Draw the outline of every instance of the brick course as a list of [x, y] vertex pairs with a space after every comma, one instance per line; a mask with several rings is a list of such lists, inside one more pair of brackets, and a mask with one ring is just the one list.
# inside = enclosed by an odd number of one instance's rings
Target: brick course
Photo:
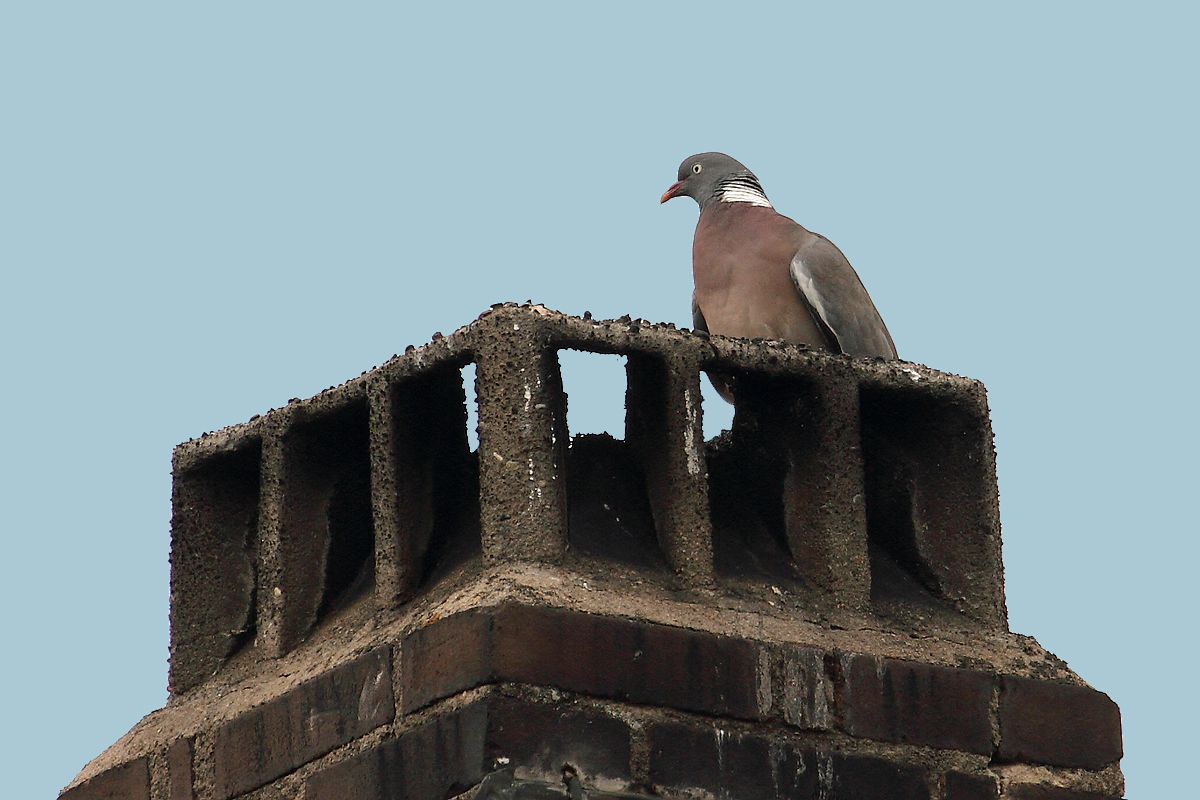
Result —
[[1119, 760], [1123, 754], [1119, 708], [1107, 695], [1087, 687], [1004, 675], [1002, 681], [999, 716], [1001, 737], [998, 756], [1005, 760], [1042, 763], [1063, 767], [1098, 769]]
[[999, 786], [996, 778], [989, 775], [976, 775], [962, 772], [950, 771], [945, 775], [945, 800], [997, 800], [999, 796]]
[[827, 795], [828, 800], [930, 800], [931, 796], [930, 777], [924, 769], [894, 762], [880, 757], [838, 754], [831, 757], [831, 766], [833, 778], [831, 789]]
[[509, 606], [497, 613], [493, 631], [496, 675], [502, 680], [553, 686], [595, 695], [719, 715], [751, 719], [758, 716], [756, 690], [757, 650], [747, 641], [677, 628], [558, 610]]
[[901, 765], [873, 756], [826, 752], [779, 737], [731, 731], [717, 726], [705, 727], [681, 722], [652, 725], [647, 732], [650, 750], [649, 773], [651, 785], [667, 793], [699, 789], [717, 796], [749, 800], [783, 797], [820, 798], [824, 800], [930, 800], [930, 775], [921, 767]]
[[148, 761], [143, 757], [122, 765], [109, 769], [59, 795], [59, 800], [150, 800], [150, 779]]
[[1005, 800], [1058, 800], [1111, 800], [1115, 797], [1120, 797], [1119, 794], [1104, 794], [1087, 791], [1080, 791], [1051, 786], [1026, 784], [1012, 787], [1005, 794]]
[[468, 789], [499, 766], [516, 767], [545, 776], [557, 775], [564, 762], [580, 765], [589, 784], [598, 778], [630, 782], [630, 730], [625, 722], [587, 709], [568, 709], [496, 695], [471, 703], [311, 776], [306, 783], [305, 800], [340, 800], [347, 797], [362, 800], [438, 800]]
[[480, 780], [486, 772], [483, 763], [483, 745], [487, 723], [486, 706], [476, 703], [454, 714], [447, 715], [329, 768], [317, 772], [306, 780], [304, 800], [393, 800], [450, 797], [468, 789]]
[[394, 715], [389, 659], [391, 649], [382, 647], [335, 668], [224, 724], [216, 731], [214, 759], [216, 797], [224, 800], [263, 785], [393, 719]]
[[493, 680], [491, 648], [492, 618], [489, 611], [464, 612], [431, 622], [405, 637], [399, 649], [398, 668], [401, 678], [401, 710], [406, 714], [423, 707], [435, 700], [450, 696]]
[[700, 632], [558, 609], [508, 605], [494, 611], [490, 618], [483, 612], [468, 612], [438, 621], [407, 636], [402, 645], [403, 707], [406, 712], [468, 688], [496, 681], [551, 686], [592, 695], [749, 719], [760, 718], [757, 693], [758, 647], [749, 641]]
[[995, 688], [995, 677], [981, 672], [864, 656], [851, 656], [840, 701], [846, 731], [852, 735], [884, 741], [958, 750], [990, 756], [993, 751], [990, 708]]
[[730, 796], [745, 800], [783, 796], [796, 797], [815, 797], [818, 787], [819, 764], [817, 754], [803, 751], [787, 741], [777, 742], [765, 737], [742, 734], [717, 727], [665, 723], [651, 726], [646, 733], [649, 746], [649, 778], [652, 785], [661, 789], [699, 789], [721, 796]]
[[484, 754], [486, 763], [506, 763], [551, 776], [558, 775], [564, 762], [576, 765], [585, 771], [582, 777], [590, 783], [599, 778], [630, 783], [631, 733], [627, 722], [590, 708], [540, 703], [500, 696], [489, 699], [487, 740]]

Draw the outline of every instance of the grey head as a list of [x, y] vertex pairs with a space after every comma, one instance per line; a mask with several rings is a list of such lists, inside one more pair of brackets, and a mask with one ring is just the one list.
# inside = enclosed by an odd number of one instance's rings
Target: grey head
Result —
[[681, 163], [677, 176], [678, 180], [661, 196], [660, 204], [679, 196], [688, 196], [694, 199], [702, 211], [711, 203], [725, 198], [730, 192], [761, 197], [761, 205], [769, 205], [760, 183], [751, 171], [732, 157], [718, 152], [708, 152], [690, 156]]

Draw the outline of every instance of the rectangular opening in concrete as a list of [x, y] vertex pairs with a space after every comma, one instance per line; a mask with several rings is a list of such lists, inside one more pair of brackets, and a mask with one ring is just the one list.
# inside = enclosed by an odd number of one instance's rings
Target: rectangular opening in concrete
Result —
[[568, 543], [571, 548], [587, 556], [602, 558], [640, 567], [661, 568], [666, 563], [658, 543], [647, 489], [644, 466], [626, 439], [627, 358], [620, 355], [564, 349], [557, 352], [567, 411], [567, 430], [571, 440], [566, 456], [568, 523]]
[[[390, 387], [394, 441], [397, 517], [397, 557], [405, 562], [403, 570], [413, 587], [430, 581], [481, 552], [477, 443], [473, 449], [468, 420], [478, 420], [478, 407], [475, 398], [475, 363], [444, 362], [420, 374], [402, 379]], [[468, 385], [472, 402], [467, 406]]]
[[980, 619], [996, 623], [1004, 615], [995, 481], [989, 418], [981, 398], [931, 394], [915, 388], [862, 387], [860, 400], [868, 532], [872, 553], [872, 600], [917, 600], [921, 590]]
[[607, 434], [615, 438], [623, 438], [625, 424], [626, 356], [569, 349], [557, 351], [563, 388], [569, 398], [568, 413], [568, 432], [572, 437], [583, 434]]
[[300, 631], [311, 612], [313, 624], [335, 609], [361, 596], [373, 587], [375, 538], [371, 499], [371, 473], [368, 404], [364, 396], [333, 409], [315, 410], [297, 418], [284, 435], [284, 502], [280, 508], [282, 520], [280, 558], [285, 567], [280, 577], [286, 596], [298, 606], [284, 616]]
[[701, 381], [701, 389], [703, 400], [703, 428], [706, 441], [714, 439], [732, 428], [734, 413], [734, 406], [723, 398], [715, 387], [711, 380], [705, 374]]
[[815, 463], [823, 463], [814, 431], [820, 423], [818, 388], [804, 378], [783, 377], [730, 370], [716, 374], [716, 381], [731, 388], [738, 401], [730, 428], [706, 444], [709, 479], [709, 498], [713, 532], [714, 570], [721, 577], [763, 580], [797, 590], [806, 585], [799, 562], [804, 552], [800, 545], [814, 533], [808, 529], [817, 524], [806, 512], [826, 501], [820, 494], [825, 482], [807, 474]]
[[175, 474], [173, 490], [171, 594], [171, 643], [170, 686], [173, 693], [183, 692], [207, 678], [238, 650], [255, 639], [256, 627], [256, 573], [260, 492], [261, 440], [253, 437], [232, 450], [214, 455]]

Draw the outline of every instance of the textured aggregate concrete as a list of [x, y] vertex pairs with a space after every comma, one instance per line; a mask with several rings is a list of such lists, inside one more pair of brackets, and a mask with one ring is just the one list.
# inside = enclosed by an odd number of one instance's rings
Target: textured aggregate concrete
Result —
[[[261, 638], [264, 652], [278, 657], [295, 647], [316, 625], [324, 607], [364, 565], [344, 563], [371, 549], [374, 590], [391, 606], [406, 601], [432, 567], [430, 547], [482, 552], [485, 562], [563, 563], [571, 539], [566, 403], [555, 353], [565, 347], [628, 355], [627, 430], [621, 455], [639, 475], [662, 558], [687, 587], [709, 587], [715, 576], [714, 546], [726, 545], [712, 521], [762, 520], [767, 534], [734, 533], [770, 552], [771, 569], [821, 589], [838, 606], [866, 611], [873, 600], [872, 558], [893, 561], [931, 593], [991, 628], [1005, 625], [994, 456], [984, 392], [978, 383], [906, 363], [844, 358], [789, 344], [712, 338], [627, 319], [603, 322], [562, 316], [538, 306], [504, 305], [458, 331], [405, 354], [345, 385], [177, 448], [172, 593], [181, 599], [173, 609], [172, 688], [194, 686], [250, 638]], [[740, 400], [731, 440], [705, 452], [699, 383], [704, 369], [733, 376]], [[461, 368], [476, 363], [480, 447], [468, 452]], [[216, 575], [214, 562], [241, 565]], [[722, 551], [736, 560], [740, 543]]]

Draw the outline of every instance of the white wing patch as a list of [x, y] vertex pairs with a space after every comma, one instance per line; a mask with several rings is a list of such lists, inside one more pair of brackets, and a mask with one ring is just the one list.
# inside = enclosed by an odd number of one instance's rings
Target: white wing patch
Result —
[[793, 259], [790, 266], [790, 270], [793, 280], [803, 295], [805, 300], [815, 309], [822, 321], [840, 342], [837, 332], [830, 323], [829, 315], [822, 301], [822, 295], [817, 289], [812, 277], [806, 269], [801, 257], [798, 253]]

